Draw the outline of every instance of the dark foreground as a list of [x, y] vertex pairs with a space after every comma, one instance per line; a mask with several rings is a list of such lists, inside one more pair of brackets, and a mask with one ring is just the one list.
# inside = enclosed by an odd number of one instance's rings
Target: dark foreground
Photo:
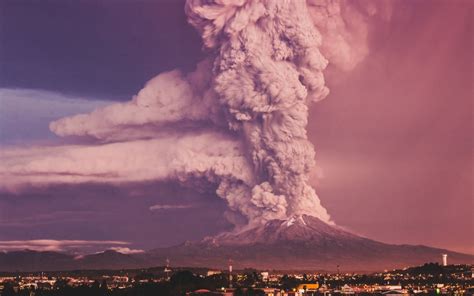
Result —
[[22, 295], [29, 296], [139, 296], [212, 295], [266, 295], [270, 296], [285, 295], [374, 295], [419, 294], [472, 295], [474, 284], [473, 265], [457, 265], [441, 266], [435, 263], [430, 263], [422, 266], [370, 274], [342, 273], [309, 273], [266, 271], [248, 269], [233, 272], [231, 278], [229, 272], [217, 270], [199, 269], [172, 269], [162, 267], [134, 270], [104, 271], [80, 271], [37, 273], [0, 273], [0, 296]]

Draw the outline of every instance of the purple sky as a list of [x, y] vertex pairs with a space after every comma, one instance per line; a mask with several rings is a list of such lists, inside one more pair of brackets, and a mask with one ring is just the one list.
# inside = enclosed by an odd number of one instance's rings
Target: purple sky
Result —
[[[397, 1], [391, 22], [371, 33], [370, 54], [356, 69], [348, 73], [341, 73], [330, 67], [326, 74], [331, 93], [328, 98], [312, 107], [308, 129], [311, 141], [315, 144], [322, 177], [312, 179], [320, 198], [336, 223], [362, 235], [386, 242], [430, 245], [474, 253], [474, 231], [472, 179], [472, 19], [472, 6], [466, 1]], [[157, 73], [175, 68], [190, 70], [203, 55], [198, 35], [186, 24], [182, 1], [123, 1], [35, 2], [1, 1], [0, 9], [0, 144], [25, 146], [48, 142], [53, 144], [62, 141], [48, 131], [48, 122], [62, 116], [89, 111], [109, 100], [127, 100]], [[226, 204], [211, 192], [200, 192], [171, 183], [150, 183], [116, 187], [109, 185], [69, 185], [27, 190], [20, 193], [0, 193], [0, 241], [43, 239], [70, 240], [109, 240], [130, 242], [132, 248], [147, 249], [200, 238], [230, 227], [222, 215]]]

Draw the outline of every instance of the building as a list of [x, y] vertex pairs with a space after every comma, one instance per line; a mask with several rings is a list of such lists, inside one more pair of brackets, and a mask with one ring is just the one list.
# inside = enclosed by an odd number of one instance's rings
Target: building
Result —
[[207, 276], [217, 275], [222, 273], [222, 271], [216, 270], [208, 270], [207, 272]]
[[298, 291], [301, 295], [301, 293], [312, 292], [317, 292], [319, 288], [319, 284], [317, 283], [304, 283], [297, 286], [296, 291]]

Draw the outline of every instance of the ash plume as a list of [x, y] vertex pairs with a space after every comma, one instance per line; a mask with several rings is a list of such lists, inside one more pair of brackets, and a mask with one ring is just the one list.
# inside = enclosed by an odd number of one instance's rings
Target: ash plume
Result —
[[308, 183], [308, 175], [314, 162], [314, 148], [307, 138], [306, 130], [309, 102], [323, 99], [328, 93], [322, 73], [328, 62], [320, 52], [321, 36], [313, 24], [304, 1], [226, 1], [224, 5], [217, 2], [210, 6], [207, 1], [187, 1], [186, 10], [190, 23], [200, 30], [205, 46], [217, 49], [217, 56], [214, 63], [214, 88], [218, 95], [219, 102], [224, 109], [229, 127], [241, 135], [248, 148], [248, 155], [252, 162], [256, 172], [257, 184], [252, 191], [251, 199], [258, 198], [261, 203], [281, 204], [285, 209], [282, 213], [284, 217], [308, 213], [328, 222], [330, 217], [320, 203], [313, 189]]
[[189, 22], [201, 35], [209, 57], [197, 65], [196, 71], [186, 74], [176, 70], [161, 74], [150, 80], [140, 92], [130, 101], [100, 108], [89, 114], [81, 114], [60, 119], [50, 124], [50, 130], [60, 136], [88, 136], [99, 140], [94, 144], [75, 146], [41, 147], [3, 151], [0, 155], [0, 174], [3, 180], [0, 187], [18, 189], [22, 184], [43, 185], [58, 183], [104, 182], [109, 183], [139, 182], [154, 180], [177, 180], [183, 183], [200, 182], [217, 189], [216, 194], [227, 202], [229, 210], [225, 215], [240, 230], [250, 228], [271, 220], [306, 214], [316, 217], [329, 224], [333, 223], [309, 182], [309, 173], [315, 162], [314, 146], [307, 139], [308, 109], [310, 104], [325, 98], [329, 92], [324, 80], [323, 71], [333, 59], [335, 66], [343, 70], [351, 70], [367, 53], [368, 17], [376, 15], [380, 5], [367, 1], [272, 0], [187, 0], [185, 9]]

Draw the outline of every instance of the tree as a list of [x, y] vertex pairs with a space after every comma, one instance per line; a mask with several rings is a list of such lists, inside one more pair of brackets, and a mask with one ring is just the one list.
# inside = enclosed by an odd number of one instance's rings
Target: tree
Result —
[[12, 296], [16, 295], [16, 294], [12, 285], [10, 285], [12, 284], [8, 282], [4, 284], [4, 288], [3, 291], [1, 295], [4, 296]]
[[186, 292], [192, 291], [198, 289], [201, 283], [202, 283], [202, 279], [199, 277], [194, 275], [192, 272], [188, 271], [180, 271], [172, 275], [170, 281], [171, 289], [178, 295], [184, 294]]
[[56, 280], [54, 284], [54, 289], [65, 289], [68, 285], [69, 280], [60, 278]]
[[104, 278], [100, 286], [100, 294], [104, 296], [106, 296], [110, 293], [109, 292], [106, 280]]
[[290, 290], [294, 288], [298, 285], [299, 281], [299, 280], [293, 277], [291, 277], [285, 274], [281, 279], [280, 282], [281, 287], [286, 290]]
[[234, 291], [234, 292], [233, 296], [245, 296], [245, 294], [242, 288], [241, 287], [237, 287]]

